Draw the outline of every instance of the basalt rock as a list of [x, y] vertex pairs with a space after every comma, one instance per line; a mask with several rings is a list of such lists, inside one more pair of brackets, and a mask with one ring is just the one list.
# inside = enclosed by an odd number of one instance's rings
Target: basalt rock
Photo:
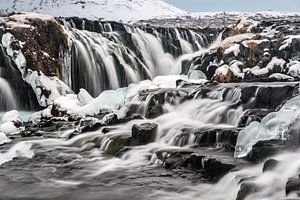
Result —
[[262, 172], [263, 170], [263, 172], [270, 171], [276, 167], [279, 163], [280, 162], [274, 159], [269, 159], [265, 161], [264, 164]]
[[145, 124], [133, 125], [132, 130], [132, 134], [133, 142], [137, 144], [142, 145], [150, 143], [154, 141], [156, 136], [156, 132], [158, 127], [158, 125], [153, 123], [143, 123]]
[[286, 186], [286, 195], [289, 195], [291, 193], [296, 193], [299, 198], [300, 196], [300, 179], [299, 177], [297, 178], [291, 178], [287, 181]]
[[255, 183], [251, 182], [245, 182], [241, 184], [236, 200], [243, 200], [247, 198], [247, 196], [257, 191], [257, 187]]

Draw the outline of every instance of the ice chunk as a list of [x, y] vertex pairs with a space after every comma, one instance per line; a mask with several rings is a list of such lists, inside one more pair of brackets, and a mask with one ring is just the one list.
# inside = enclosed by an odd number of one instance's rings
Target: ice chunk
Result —
[[16, 124], [22, 124], [22, 120], [21, 119], [18, 111], [13, 110], [6, 113], [2, 116], [0, 128], [0, 132], [3, 132], [7, 134], [14, 134], [19, 133], [19, 132], [21, 129], [17, 127], [16, 128]]
[[22, 122], [22, 120], [21, 120], [19, 112], [15, 110], [11, 110], [13, 111], [6, 112], [2, 117], [1, 121], [2, 123], [11, 122]]
[[198, 70], [192, 70], [189, 74], [189, 79], [192, 80], [205, 79], [206, 81], [207, 77], [206, 76], [202, 71]]
[[289, 133], [290, 129], [295, 123], [299, 123], [300, 111], [300, 96], [296, 96], [290, 100], [285, 103], [281, 109], [277, 112], [272, 112], [262, 119], [261, 123], [257, 122], [253, 122], [242, 131], [239, 133], [238, 137], [234, 156], [238, 158], [245, 157], [252, 149], [253, 145], [260, 141], [275, 139], [285, 140], [289, 137]]
[[4, 145], [3, 144], [11, 142], [11, 139], [8, 138], [5, 133], [1, 132], [0, 133], [0, 145]]
[[176, 82], [178, 81], [176, 80], [183, 80], [187, 81], [188, 79], [189, 78], [185, 75], [170, 75], [166, 76], [158, 76], [153, 79], [153, 84], [154, 84], [161, 88], [176, 88], [177, 86]]
[[94, 98], [84, 89], [80, 89], [80, 91], [77, 96], [78, 96], [78, 99], [80, 103], [82, 106], [85, 105], [89, 104]]

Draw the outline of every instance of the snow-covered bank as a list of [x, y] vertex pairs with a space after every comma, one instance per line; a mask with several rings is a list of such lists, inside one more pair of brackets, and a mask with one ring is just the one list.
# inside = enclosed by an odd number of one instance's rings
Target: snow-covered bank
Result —
[[128, 22], [129, 21], [135, 21], [143, 19], [159, 18], [168, 17], [175, 17], [179, 15], [185, 14], [186, 12], [171, 5], [161, 0], [115, 0], [111, 1], [101, 0], [89, 0], [85, 1], [67, 0], [54, 1], [54, 0], [49, 1], [35, 0], [17, 0], [13, 1], [9, 0], [2, 0], [0, 7], [0, 13], [21, 12], [34, 12], [38, 13], [51, 15], [57, 17], [75, 17], [85, 18], [93, 20], [103, 19], [107, 20]]

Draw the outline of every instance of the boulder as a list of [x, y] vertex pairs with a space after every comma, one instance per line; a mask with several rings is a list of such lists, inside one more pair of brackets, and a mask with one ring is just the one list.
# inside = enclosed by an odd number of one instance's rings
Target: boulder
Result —
[[132, 134], [133, 142], [138, 145], [144, 145], [152, 142], [155, 141], [156, 133], [158, 126], [157, 124], [153, 123], [146, 123], [142, 124], [139, 124], [133, 125], [132, 130]]

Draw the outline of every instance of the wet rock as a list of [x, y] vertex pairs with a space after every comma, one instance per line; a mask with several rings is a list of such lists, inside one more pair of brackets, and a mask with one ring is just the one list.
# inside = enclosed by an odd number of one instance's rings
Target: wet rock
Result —
[[218, 179], [227, 173], [236, 166], [231, 162], [224, 160], [208, 156], [209, 155], [202, 155], [201, 153], [195, 152], [191, 150], [177, 149], [172, 150], [164, 150], [156, 152], [157, 158], [163, 162], [163, 166], [168, 169], [187, 169], [193, 171], [202, 175], [206, 180], [213, 181]]
[[247, 196], [257, 191], [257, 187], [255, 183], [251, 182], [246, 182], [241, 184], [239, 192], [238, 192], [236, 200], [243, 200], [247, 198]]
[[239, 124], [238, 122], [238, 127], [244, 127], [248, 126], [251, 122], [255, 121], [260, 122], [263, 118], [264, 117], [271, 112], [272, 112], [272, 110], [266, 109], [249, 109], [245, 111], [244, 111], [243, 115], [240, 119]]
[[131, 142], [131, 137], [117, 136], [109, 139], [111, 140], [111, 141], [105, 150], [105, 152], [106, 154], [115, 156], [125, 147], [130, 145], [132, 141]]
[[264, 162], [264, 165], [262, 171], [264, 172], [273, 170], [278, 164], [279, 162], [277, 160], [273, 159], [268, 159], [268, 160]]
[[60, 109], [62, 108], [58, 108], [60, 107], [54, 104], [51, 109], [51, 115], [54, 117], [63, 117], [67, 115], [67, 111], [65, 110]]
[[288, 194], [295, 192], [298, 196], [299, 198], [300, 196], [300, 179], [299, 177], [297, 178], [291, 178], [287, 181], [286, 186], [286, 195], [290, 195]]
[[286, 148], [283, 142], [285, 141], [271, 140], [269, 141], [260, 141], [257, 143], [252, 147], [252, 151], [247, 155], [246, 159], [253, 162], [257, 162], [262, 161], [262, 160], [275, 154], [280, 151], [284, 150]]
[[140, 145], [144, 145], [150, 143], [154, 141], [156, 136], [156, 132], [158, 127], [158, 125], [154, 123], [143, 123], [145, 124], [133, 125], [132, 130], [132, 134], [133, 142]]
[[99, 119], [92, 117], [88, 117], [81, 119], [78, 126], [78, 130], [82, 133], [91, 131], [95, 131], [99, 129], [102, 125], [101, 121]]
[[213, 129], [194, 131], [193, 133], [195, 136], [195, 143], [199, 145], [200, 146], [207, 146], [222, 147], [228, 150], [234, 150], [239, 132], [240, 131], [234, 128], [232, 129], [225, 128], [223, 129]]

